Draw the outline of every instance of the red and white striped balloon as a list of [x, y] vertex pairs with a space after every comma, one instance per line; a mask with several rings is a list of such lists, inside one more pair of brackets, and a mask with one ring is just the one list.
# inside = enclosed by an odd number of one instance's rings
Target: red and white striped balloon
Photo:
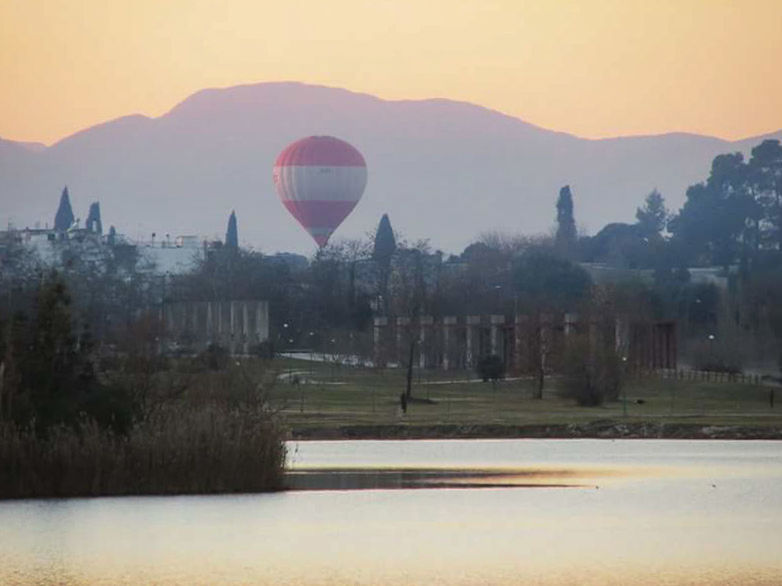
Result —
[[312, 136], [297, 141], [289, 145], [278, 155], [273, 170], [273, 178], [276, 191], [285, 206], [312, 237], [320, 247], [325, 246], [330, 236], [353, 209], [361, 198], [367, 182], [367, 170], [365, 161], [361, 153], [348, 143], [330, 136]]

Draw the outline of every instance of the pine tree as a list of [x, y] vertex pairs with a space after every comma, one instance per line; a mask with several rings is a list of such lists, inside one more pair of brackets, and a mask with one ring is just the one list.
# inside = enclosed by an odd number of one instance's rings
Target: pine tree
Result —
[[392, 256], [396, 250], [396, 246], [395, 237], [387, 214], [383, 214], [377, 229], [374, 242], [374, 248], [372, 257], [375, 261], [387, 266], [390, 262]]
[[69, 193], [66, 185], [62, 192], [61, 197], [54, 221], [54, 229], [58, 231], [65, 231], [70, 228], [74, 221], [74, 217], [69, 197]]
[[238, 249], [238, 235], [237, 222], [236, 218], [235, 211], [232, 211], [229, 217], [226, 234], [225, 241], [225, 247], [232, 249]]
[[655, 189], [646, 196], [643, 207], [636, 208], [636, 218], [643, 233], [646, 237], [658, 236], [665, 228], [669, 215], [663, 196]]
[[574, 218], [572, 193], [568, 184], [560, 190], [558, 200], [556, 205], [557, 211], [557, 218], [556, 247], [561, 254], [568, 256], [572, 254], [577, 238], [576, 226]]

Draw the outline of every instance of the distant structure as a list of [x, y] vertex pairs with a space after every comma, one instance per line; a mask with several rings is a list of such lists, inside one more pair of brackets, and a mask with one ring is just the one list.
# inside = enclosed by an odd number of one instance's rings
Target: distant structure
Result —
[[100, 206], [99, 202], [93, 202], [90, 206], [86, 223], [86, 227], [87, 231], [101, 235], [103, 234], [102, 222], [101, 221]]
[[539, 321], [535, 317], [521, 314], [516, 316], [490, 315], [446, 316], [436, 319], [432, 316], [409, 317], [403, 316], [374, 318], [374, 365], [402, 364], [406, 362], [411, 343], [415, 343], [415, 362], [421, 368], [438, 368], [444, 370], [473, 368], [481, 357], [492, 354], [500, 357], [510, 373], [520, 374], [532, 372], [542, 360], [547, 370], [556, 371], [563, 358], [567, 338], [576, 334], [586, 334], [591, 344], [613, 347], [623, 356], [626, 367], [632, 371], [645, 371], [677, 368], [677, 347], [676, 324], [671, 322], [635, 321], [628, 317], [619, 317], [605, 321], [582, 321], [577, 314], [543, 315]]
[[54, 230], [63, 232], [68, 230], [74, 225], [74, 216], [70, 201], [68, 188], [66, 185], [62, 192], [58, 208], [55, 216], [54, 225]]
[[98, 270], [112, 259], [122, 259], [122, 264], [138, 271], [166, 276], [181, 274], [192, 270], [205, 259], [209, 250], [217, 246], [216, 242], [208, 241], [196, 236], [186, 235], [172, 237], [168, 234], [161, 240], [153, 233], [150, 240], [133, 241], [117, 233], [114, 226], [110, 227], [108, 234], [104, 235], [99, 201], [91, 203], [85, 224], [82, 228], [73, 212], [67, 185], [61, 193], [53, 227], [17, 229], [9, 225], [8, 229], [0, 232], [0, 264], [6, 251], [15, 246], [22, 246], [34, 252], [38, 262], [45, 267], [58, 267], [77, 258]]
[[257, 350], [258, 346], [269, 339], [269, 317], [268, 302], [261, 300], [233, 300], [225, 301], [167, 302], [162, 305], [159, 318], [166, 331], [164, 352], [179, 352], [194, 354], [203, 351], [210, 345], [218, 345], [227, 349], [230, 354], [249, 354]]

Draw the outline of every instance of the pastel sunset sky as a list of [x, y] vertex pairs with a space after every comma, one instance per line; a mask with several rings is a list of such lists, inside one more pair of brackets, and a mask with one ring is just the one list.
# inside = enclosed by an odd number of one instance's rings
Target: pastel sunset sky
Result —
[[134, 112], [158, 117], [197, 89], [267, 81], [292, 80], [342, 87], [391, 99], [442, 97], [473, 102], [520, 117], [539, 126], [590, 137], [687, 131], [735, 139], [782, 129], [782, 0], [462, 0], [0, 0], [0, 137], [51, 143], [87, 126]]

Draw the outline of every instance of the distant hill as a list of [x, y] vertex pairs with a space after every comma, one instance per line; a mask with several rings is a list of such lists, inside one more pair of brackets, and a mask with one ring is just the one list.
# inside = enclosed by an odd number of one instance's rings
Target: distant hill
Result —
[[151, 232], [223, 236], [229, 211], [237, 211], [240, 240], [266, 252], [281, 250], [312, 252], [314, 244], [278, 201], [271, 181], [271, 167], [279, 150], [292, 141], [308, 135], [331, 134], [351, 142], [364, 154], [370, 174], [364, 198], [334, 237], [373, 232], [383, 212], [389, 212], [393, 226], [410, 239], [430, 238], [433, 246], [458, 252], [480, 232], [493, 229], [531, 233], [545, 232], [553, 225], [555, 200], [562, 184], [572, 185], [577, 223], [593, 233], [608, 222], [633, 220], [635, 209], [652, 188], [660, 189], [671, 207], [680, 207], [687, 185], [706, 178], [712, 158], [719, 153], [750, 149], [765, 137], [729, 142], [706, 136], [682, 134], [590, 140], [543, 129], [516, 118], [472, 104], [447, 100], [391, 101], [340, 89], [294, 83], [263, 83], [197, 92], [160, 117], [129, 116], [85, 129], [47, 148], [0, 140], [0, 222], [24, 226], [38, 221], [51, 223], [62, 186], [68, 184], [76, 215], [84, 219], [90, 202], [99, 199], [105, 222], [132, 237], [148, 237]]

